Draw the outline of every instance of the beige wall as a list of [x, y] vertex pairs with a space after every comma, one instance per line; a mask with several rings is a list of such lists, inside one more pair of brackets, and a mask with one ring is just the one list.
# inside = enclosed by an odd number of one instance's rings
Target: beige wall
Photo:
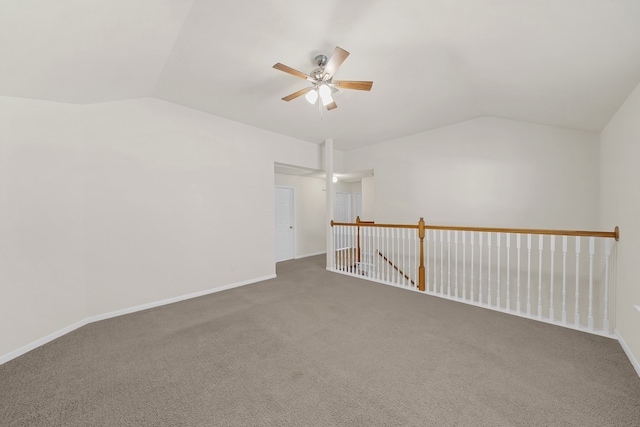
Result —
[[640, 375], [640, 313], [636, 307], [640, 307], [640, 164], [640, 84], [607, 125], [601, 134], [600, 152], [601, 164], [601, 228], [610, 229], [616, 225], [620, 227], [621, 238], [617, 246], [617, 265], [616, 328], [622, 342]]
[[375, 194], [376, 196], [375, 187], [375, 177], [367, 177], [362, 179], [361, 183], [362, 193], [362, 212], [363, 216], [362, 220], [369, 221], [376, 221], [376, 211]]
[[[598, 226], [598, 171], [598, 138], [596, 134], [489, 117], [485, 117], [344, 153], [346, 170], [375, 169], [375, 218], [376, 222], [415, 223], [422, 216], [430, 224], [535, 228], [572, 228], [592, 229]], [[363, 190], [367, 187], [363, 180]]]
[[0, 301], [0, 357], [85, 318], [166, 299], [274, 275], [274, 188], [273, 167], [274, 161], [317, 169], [321, 168], [320, 146], [271, 133], [159, 100], [142, 99], [85, 106], [0, 97], [0, 112], [3, 120], [0, 150], [0, 270], [2, 274], [2, 297]]
[[275, 185], [291, 187], [295, 188], [295, 214], [296, 246], [295, 257], [298, 258], [326, 252], [325, 248], [326, 242], [326, 211], [325, 207], [326, 199], [326, 194], [324, 189], [325, 183], [323, 179], [309, 178], [298, 176], [280, 174], [275, 173]]

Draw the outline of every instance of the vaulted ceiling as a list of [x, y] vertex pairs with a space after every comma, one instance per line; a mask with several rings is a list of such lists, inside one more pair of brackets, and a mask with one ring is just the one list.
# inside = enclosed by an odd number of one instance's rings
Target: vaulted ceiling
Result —
[[[486, 115], [599, 132], [640, 80], [640, 1], [636, 0], [328, 0], [321, 2], [300, 0], [18, 0], [0, 4], [0, 96], [22, 97], [81, 104], [94, 103], [151, 96], [282, 134], [317, 143], [333, 137], [336, 148], [346, 150]], [[346, 91], [336, 98], [338, 109], [322, 114], [302, 97], [286, 103], [279, 99], [308, 85], [305, 81], [271, 68], [278, 61], [306, 73], [315, 68], [313, 57], [319, 53], [330, 54], [336, 44], [352, 53], [335, 75], [340, 80], [374, 80], [372, 92]]]

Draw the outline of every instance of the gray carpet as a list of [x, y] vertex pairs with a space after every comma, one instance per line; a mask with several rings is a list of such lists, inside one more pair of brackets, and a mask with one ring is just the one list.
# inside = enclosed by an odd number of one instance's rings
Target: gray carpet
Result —
[[640, 380], [616, 341], [327, 272], [322, 256], [278, 264], [278, 278], [212, 295], [91, 324], [0, 366], [0, 425], [5, 426], [502, 426], [603, 426], [640, 425]]

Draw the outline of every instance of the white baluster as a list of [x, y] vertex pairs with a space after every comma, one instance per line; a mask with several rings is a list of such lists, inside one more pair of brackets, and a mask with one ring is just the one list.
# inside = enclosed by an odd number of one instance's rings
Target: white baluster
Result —
[[[400, 256], [401, 253], [400, 248], [400, 233], [401, 229], [395, 229], [396, 242], [397, 254], [395, 254], [394, 258], [394, 262], [398, 268], [398, 270], [402, 270], [401, 269]], [[403, 277], [400, 273], [399, 271], [393, 274], [395, 274], [397, 279], [397, 283], [402, 285], [402, 281]]]
[[[378, 228], [378, 252], [381, 253], [384, 251], [384, 236], [385, 228]], [[385, 264], [384, 259], [380, 256], [376, 256], [376, 260], [378, 261], [379, 265], [378, 272], [379, 270], [379, 280], [384, 282], [384, 274]]]
[[342, 226], [339, 226], [338, 242], [338, 246], [337, 246], [339, 250], [338, 254], [339, 262], [339, 266], [340, 271], [344, 271], [343, 263], [342, 250], [342, 238], [344, 231]]
[[[417, 285], [418, 283], [419, 277], [418, 279], [419, 261], [419, 243], [418, 230], [415, 230], [417, 231], [413, 234], [414, 244], [414, 264], [413, 262], [414, 270], [414, 281]], [[427, 261], [427, 268], [428, 266], [428, 259]]]
[[538, 319], [542, 319], [542, 256], [544, 240], [543, 239], [543, 235], [539, 235], [538, 248], [539, 255], [538, 260], [538, 274], [539, 278], [538, 283]]
[[[405, 274], [410, 278], [406, 279], [407, 286], [411, 286], [411, 277], [414, 276], [411, 263], [412, 261], [412, 244], [411, 237], [413, 233], [411, 229], [406, 229], [406, 251], [405, 255], [406, 259], [406, 266], [407, 270], [404, 270]], [[405, 234], [403, 231], [403, 238]], [[404, 249], [404, 242], [403, 247]]]
[[386, 282], [390, 283], [393, 279], [392, 270], [390, 266], [389, 261], [391, 259], [392, 243], [392, 234], [393, 230], [389, 228], [386, 228], [385, 241], [385, 251], [384, 253], [386, 258], [385, 263], [386, 272], [385, 276]]
[[444, 295], [444, 263], [443, 265], [444, 257], [443, 247], [444, 245], [444, 230], [440, 230], [440, 295]]
[[563, 236], [562, 251], [563, 249], [563, 269], [562, 300], [562, 321], [565, 325], [567, 323], [566, 302], [566, 268], [567, 246], [567, 236]]
[[447, 296], [451, 296], [451, 255], [450, 251], [451, 247], [451, 235], [450, 230], [447, 230]]
[[437, 293], [437, 230], [434, 229], [433, 232], [433, 290], [434, 294]]
[[337, 272], [340, 268], [338, 264], [338, 260], [336, 259], [337, 257], [335, 256], [336, 250], [338, 246], [338, 226], [334, 224], [333, 229], [333, 253], [334, 251], [333, 260], [333, 270]]
[[488, 262], [487, 263], [487, 290], [488, 288], [487, 297], [487, 303], [490, 307], [492, 298], [491, 289], [492, 285], [491, 280], [491, 264], [492, 242], [492, 235], [489, 231], [487, 234]]
[[604, 303], [603, 326], [603, 331], [608, 333], [611, 332], [610, 329], [608, 314], [609, 302], [609, 267], [611, 248], [611, 242], [608, 238], [605, 241], [605, 284]]
[[373, 233], [374, 228], [368, 228], [367, 232], [368, 238], [367, 260], [368, 266], [367, 265], [368, 276], [371, 276], [373, 274], [375, 263], [373, 259], [374, 248]]
[[496, 305], [499, 310], [501, 307], [501, 270], [500, 266], [501, 262], [501, 239], [502, 233], [497, 233], [496, 236], [497, 259], [496, 278]]
[[389, 228], [389, 250], [387, 256], [388, 261], [387, 262], [389, 270], [389, 276], [388, 280], [392, 283], [396, 284], [396, 276], [394, 273], [393, 263], [395, 262], [394, 249], [394, 242], [395, 242], [394, 238], [395, 230], [397, 230], [393, 228]]
[[[394, 233], [395, 237], [394, 244], [394, 248], [395, 250], [393, 260], [394, 265], [398, 267], [398, 270], [401, 270], [400, 257], [400, 229], [396, 228]], [[394, 273], [395, 279], [397, 284], [402, 285], [402, 277], [398, 271], [394, 269]]]
[[378, 258], [380, 263], [381, 280], [384, 281], [386, 280], [386, 270], [387, 264], [385, 260], [384, 261], [384, 254], [386, 250], [385, 246], [386, 244], [386, 240], [385, 235], [388, 229], [384, 228], [380, 228], [380, 247], [379, 251], [383, 255]]
[[347, 257], [347, 272], [349, 273], [353, 272], [351, 270], [353, 258], [352, 253], [352, 235], [353, 235], [352, 231], [352, 227], [345, 227], [346, 231], [346, 245], [345, 243], [346, 248], [345, 253]]
[[358, 254], [357, 250], [358, 246], [358, 227], [350, 227], [351, 235], [352, 246], [350, 250], [352, 254], [352, 268], [351, 270], [352, 274], [356, 275], [358, 271], [358, 263], [357, 265], [358, 259], [357, 254]]
[[405, 239], [408, 239], [407, 233], [410, 233], [410, 231], [403, 228], [399, 235], [400, 240], [400, 249], [402, 253], [402, 260], [401, 264], [402, 274], [400, 274], [401, 278], [401, 281], [404, 286], [410, 286], [410, 282], [405, 276], [409, 276], [410, 272], [410, 265], [407, 265], [408, 261], [407, 260], [408, 253], [406, 247], [408, 243]]
[[454, 231], [455, 251], [455, 298], [457, 299], [459, 298], [458, 287], [458, 230]]
[[380, 265], [381, 265], [379, 260], [380, 258], [378, 254], [380, 250], [380, 244], [379, 239], [380, 227], [373, 227], [372, 231], [373, 231], [373, 242], [372, 258], [374, 265], [374, 276], [376, 280], [380, 281]]
[[[405, 273], [409, 278], [406, 281], [407, 285], [411, 287], [411, 277], [413, 277], [411, 262], [412, 257], [411, 244], [411, 238], [412, 232], [410, 228], [406, 230], [407, 239], [406, 246], [407, 246], [406, 251], [406, 264], [407, 262]], [[403, 235], [404, 237], [404, 232]], [[403, 246], [404, 248], [404, 243]]]
[[482, 306], [483, 302], [482, 282], [483, 276], [483, 234], [485, 233], [480, 232], [479, 235], [479, 264], [478, 287], [478, 301]]
[[390, 253], [389, 258], [392, 264], [390, 264], [391, 280], [394, 284], [398, 284], [398, 277], [399, 275], [393, 266], [397, 266], [398, 256], [396, 252], [397, 244], [396, 245], [397, 239], [397, 235], [398, 229], [394, 227], [391, 231], [391, 249]]
[[551, 255], [550, 264], [550, 301], [549, 306], [550, 308], [549, 317], [551, 321], [555, 321], [554, 308], [554, 272], [555, 240], [555, 235], [550, 235], [550, 251]]
[[340, 225], [340, 233], [338, 236], [339, 243], [337, 247], [341, 249], [340, 250], [338, 258], [340, 258], [340, 271], [344, 271], [344, 254], [342, 248], [344, 244], [343, 242], [344, 238], [344, 227]]
[[394, 269], [394, 265], [396, 260], [395, 251], [395, 233], [397, 229], [391, 227], [389, 230], [390, 237], [389, 238], [389, 252], [387, 255], [388, 261], [387, 263], [389, 267], [389, 282], [396, 284], [397, 279], [397, 275], [395, 273]]
[[589, 238], [589, 296], [588, 319], [588, 329], [593, 330], [594, 323], [593, 314], [593, 260], [595, 252], [595, 239], [593, 236]]
[[575, 240], [576, 256], [576, 269], [575, 292], [575, 311], [574, 309], [575, 316], [574, 321], [577, 328], [580, 324], [579, 317], [579, 266], [580, 244], [580, 236], [576, 236]]
[[[413, 235], [413, 280], [416, 284], [417, 286], [418, 282], [418, 267], [419, 267], [418, 263], [419, 263], [418, 259], [420, 248], [418, 248], [418, 240], [419, 242], [418, 234], [418, 230], [416, 230], [416, 231]], [[427, 260], [427, 265], [429, 265], [428, 258]]]
[[426, 248], [426, 273], [425, 271], [426, 281], [425, 288], [428, 292], [429, 291], [431, 290], [430, 283], [430, 261], [430, 231], [432, 230], [426, 229], [425, 232], [425, 236], [424, 245]]
[[532, 248], [531, 242], [532, 238], [531, 234], [528, 234], [527, 237], [528, 262], [527, 273], [527, 314], [530, 318], [531, 314], [531, 246]]
[[517, 233], [516, 237], [517, 259], [517, 286], [516, 307], [516, 311], [519, 315], [521, 311], [521, 305], [520, 290], [521, 280], [520, 275], [521, 267], [520, 269], [521, 261], [521, 235]]
[[406, 278], [404, 277], [407, 272], [408, 274], [408, 270], [406, 268], [406, 264], [405, 259], [407, 254], [405, 249], [406, 243], [405, 245], [406, 237], [406, 229], [403, 228], [402, 231], [402, 268], [403, 274], [401, 274], [401, 280], [403, 285], [405, 286], [409, 286], [411, 282], [407, 282]]
[[356, 235], [355, 231], [357, 231], [355, 227], [348, 227], [349, 235], [348, 234], [349, 241], [348, 246], [349, 248], [347, 254], [348, 252], [349, 260], [349, 272], [354, 274], [355, 270], [353, 268], [353, 267], [355, 263], [356, 257], [354, 253], [354, 248], [356, 248], [355, 244], [354, 243]]
[[360, 236], [361, 242], [361, 248], [358, 269], [358, 274], [366, 276], [366, 266], [365, 266], [367, 238], [367, 231], [366, 227], [361, 227], [361, 232]]
[[507, 267], [506, 272], [507, 270], [506, 283], [506, 305], [507, 311], [511, 311], [510, 288], [510, 255], [511, 239], [511, 235], [512, 234], [508, 233], [505, 235], [506, 239], [507, 263]]
[[471, 257], [471, 265], [470, 286], [470, 301], [473, 302], [475, 301], [474, 292], [474, 255], [475, 251], [474, 250], [474, 246], [475, 232], [470, 232]]
[[462, 298], [466, 300], [466, 236], [467, 232], [462, 232], [463, 261], [462, 262], [463, 266], [462, 281], [463, 290], [462, 288]]

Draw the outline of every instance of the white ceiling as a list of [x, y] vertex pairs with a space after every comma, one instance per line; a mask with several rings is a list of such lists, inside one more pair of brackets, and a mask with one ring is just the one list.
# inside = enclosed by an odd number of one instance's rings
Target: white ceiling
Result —
[[[0, 3], [0, 95], [33, 98], [72, 103], [94, 103], [139, 97], [152, 96], [283, 134], [318, 143], [332, 137], [336, 148], [346, 150], [486, 115], [599, 132], [640, 80], [640, 0], [625, 0], [326, 0], [320, 2], [301, 0], [222, 1], [206, 0], [19, 0]], [[322, 115], [302, 97], [288, 103], [279, 99], [307, 85], [305, 81], [271, 68], [278, 61], [304, 72], [314, 69], [313, 57], [319, 53], [330, 54], [336, 44], [352, 53], [335, 75], [338, 80], [374, 80], [372, 92], [346, 91], [336, 99], [339, 108]]]

